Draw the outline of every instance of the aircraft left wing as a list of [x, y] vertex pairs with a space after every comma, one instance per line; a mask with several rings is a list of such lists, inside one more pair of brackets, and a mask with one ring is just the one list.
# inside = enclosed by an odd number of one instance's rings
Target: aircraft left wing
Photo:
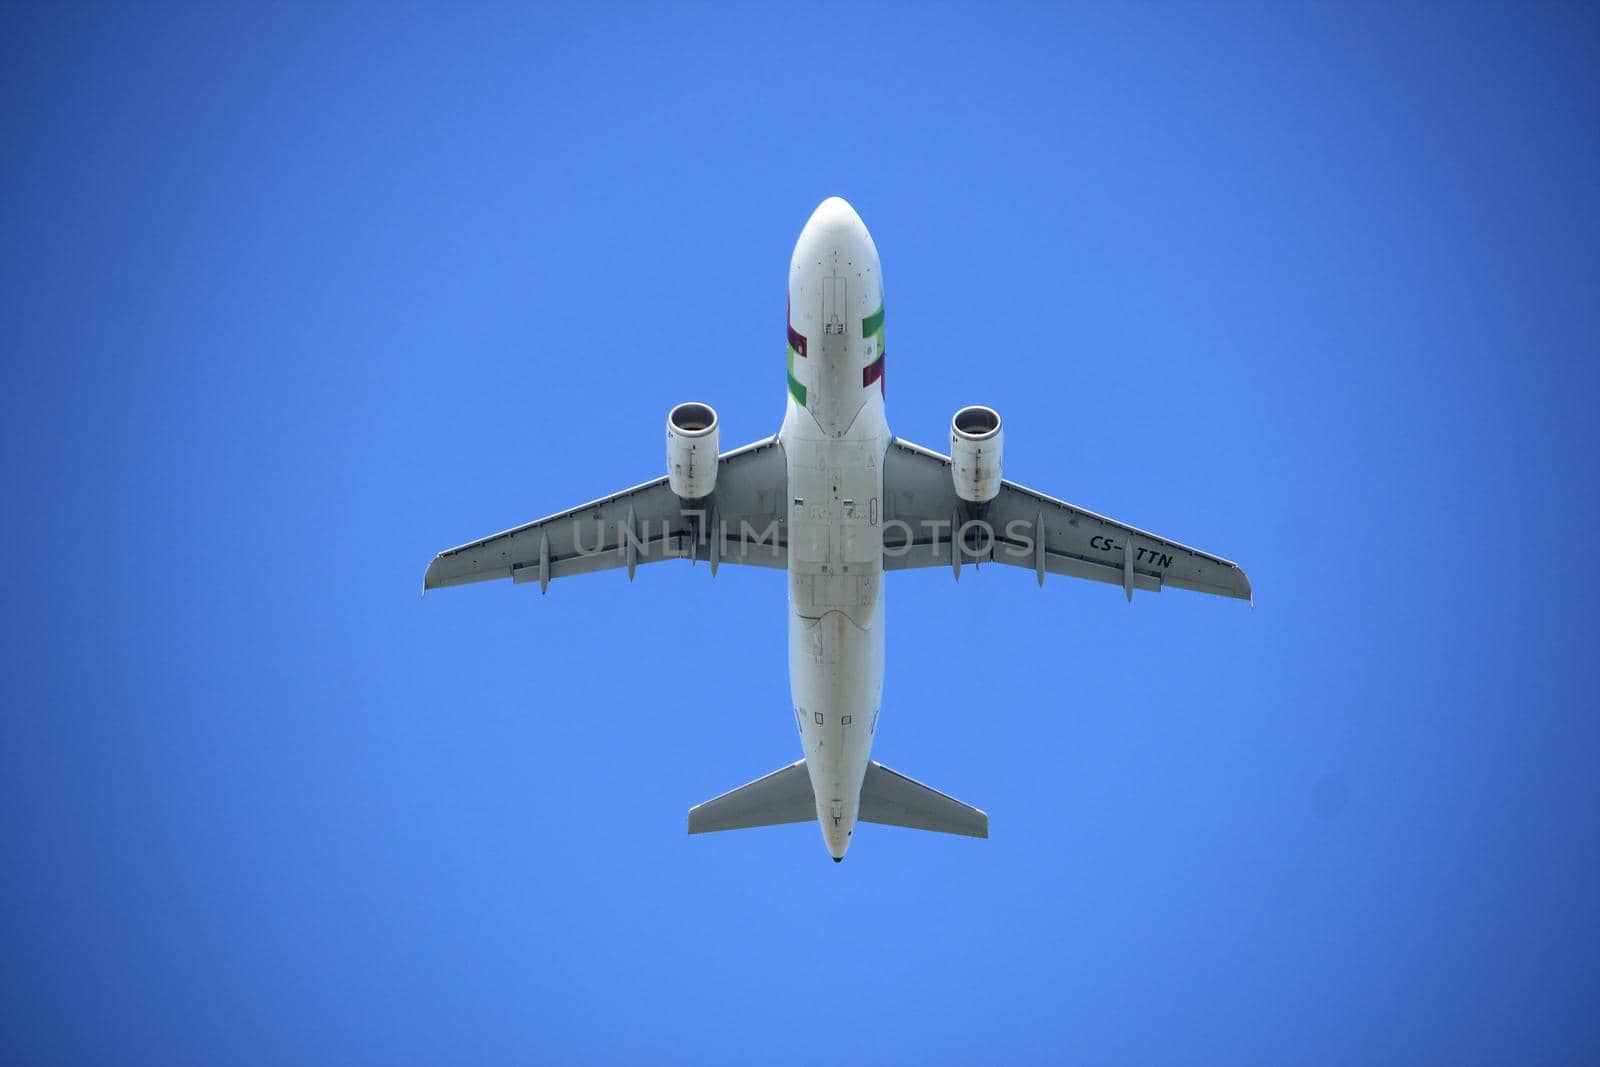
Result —
[[[785, 494], [788, 476], [782, 450], [775, 436], [719, 455], [715, 490], [703, 509], [685, 509], [664, 477], [437, 554], [426, 570], [423, 590], [507, 578], [517, 583], [539, 581], [542, 591], [551, 580], [608, 569], [627, 568], [631, 577], [636, 566], [678, 557], [703, 560], [783, 568], [787, 565]], [[720, 527], [725, 537], [712, 536]]]
[[[1006, 480], [995, 499], [977, 516], [956, 496], [948, 457], [903, 440], [893, 440], [884, 459], [884, 566], [886, 570], [947, 565], [958, 572], [961, 562], [996, 562], [1034, 570], [1041, 585], [1046, 572], [1121, 585], [1130, 601], [1134, 589], [1154, 591], [1172, 587], [1251, 601], [1251, 583], [1238, 564], [1119, 522]], [[952, 533], [976, 518], [982, 521], [969, 527], [959, 553], [952, 552]]]

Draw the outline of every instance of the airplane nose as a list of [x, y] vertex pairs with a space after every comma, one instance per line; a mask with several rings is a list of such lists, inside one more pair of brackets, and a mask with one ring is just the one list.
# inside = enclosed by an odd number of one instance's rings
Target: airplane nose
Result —
[[864, 228], [862, 221], [853, 207], [841, 197], [831, 196], [824, 200], [816, 209], [808, 222], [808, 228], [813, 228], [827, 232], [851, 232], [859, 228]]

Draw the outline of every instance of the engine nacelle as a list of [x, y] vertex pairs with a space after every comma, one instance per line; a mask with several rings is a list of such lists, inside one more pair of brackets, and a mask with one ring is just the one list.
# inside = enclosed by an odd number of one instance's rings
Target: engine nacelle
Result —
[[714, 490], [718, 468], [719, 440], [719, 424], [717, 414], [709, 405], [689, 401], [670, 410], [667, 422], [667, 456], [669, 484], [673, 493], [682, 501], [698, 501], [710, 496]]
[[951, 421], [950, 451], [955, 492], [960, 499], [971, 504], [986, 504], [998, 495], [1002, 481], [1003, 431], [1000, 416], [990, 407], [970, 406], [958, 410]]

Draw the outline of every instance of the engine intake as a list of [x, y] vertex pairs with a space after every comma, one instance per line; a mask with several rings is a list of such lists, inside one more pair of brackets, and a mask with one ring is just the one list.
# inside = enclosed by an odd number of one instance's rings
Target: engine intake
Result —
[[1000, 417], [993, 409], [982, 406], [970, 406], [958, 410], [951, 421], [950, 450], [955, 492], [960, 499], [971, 504], [986, 504], [998, 495], [1002, 481], [1003, 429]]
[[708, 405], [695, 402], [679, 404], [670, 411], [667, 421], [667, 456], [669, 484], [673, 493], [682, 501], [698, 501], [710, 496], [714, 490], [718, 470], [719, 424], [716, 412]]

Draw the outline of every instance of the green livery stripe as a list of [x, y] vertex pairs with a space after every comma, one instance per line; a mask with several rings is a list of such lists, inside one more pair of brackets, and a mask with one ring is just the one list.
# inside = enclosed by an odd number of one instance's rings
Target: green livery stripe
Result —
[[886, 345], [883, 335], [884, 309], [881, 303], [879, 308], [862, 321], [863, 339], [877, 338], [877, 358], [863, 369], [863, 388], [869, 387], [875, 382], [880, 385], [880, 394], [885, 395], [886, 386], [885, 369]]
[[871, 337], [882, 329], [884, 318], [884, 309], [881, 307], [863, 320], [862, 333], [863, 338]]
[[787, 364], [788, 372], [787, 377], [788, 391], [800, 406], [805, 407], [807, 399], [807, 391], [805, 385], [794, 376], [794, 361], [797, 353], [792, 346], [788, 349], [787, 358]]

